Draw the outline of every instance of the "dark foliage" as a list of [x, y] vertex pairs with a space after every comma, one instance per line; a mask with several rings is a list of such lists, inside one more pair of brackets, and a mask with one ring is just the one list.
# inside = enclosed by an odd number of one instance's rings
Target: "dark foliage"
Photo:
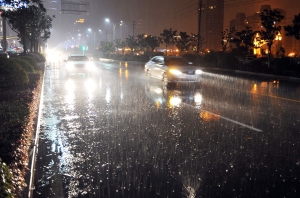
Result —
[[16, 64], [20, 65], [24, 70], [25, 72], [30, 73], [34, 72], [34, 69], [32, 65], [25, 61], [20, 59], [14, 58], [16, 59], [12, 59], [15, 63], [16, 61]]
[[221, 57], [219, 62], [218, 63], [218, 67], [220, 68], [231, 69], [235, 70], [238, 69], [239, 65], [239, 62], [237, 58], [233, 55], [229, 53], [224, 53], [222, 57]]
[[23, 60], [27, 62], [31, 65], [33, 66], [34, 70], [35, 70], [37, 71], [42, 69], [38, 66], [36, 59], [30, 56], [22, 56], [22, 55], [18, 57], [18, 59]]
[[23, 87], [27, 86], [29, 81], [28, 78], [27, 73], [26, 75], [25, 71], [21, 68], [22, 67], [12, 60], [6, 58], [0, 57], [0, 89], [5, 89], [14, 88]]
[[0, 97], [0, 123], [1, 121], [0, 130], [0, 157], [10, 170], [10, 172], [5, 172], [2, 176], [2, 178], [12, 178], [12, 183], [7, 181], [3, 187], [0, 183], [0, 189], [7, 189], [6, 185], [12, 186], [10, 195], [7, 195], [0, 190], [0, 197], [21, 197], [21, 192], [25, 184], [25, 177], [27, 169], [28, 155], [29, 147], [32, 136], [39, 96], [40, 91], [41, 73], [39, 72], [28, 74], [29, 80], [29, 84], [25, 87], [12, 90], [2, 90]]
[[1, 157], [0, 160], [0, 177], [1, 175], [0, 182], [0, 197], [11, 198], [9, 197], [14, 197], [14, 194], [12, 192], [13, 187], [12, 184], [12, 174], [9, 169], [9, 167], [5, 164], [7, 163], [2, 162]]

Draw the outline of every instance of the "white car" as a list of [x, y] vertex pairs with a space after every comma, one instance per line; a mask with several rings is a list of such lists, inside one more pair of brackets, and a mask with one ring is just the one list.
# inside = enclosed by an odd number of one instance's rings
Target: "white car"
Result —
[[145, 72], [147, 76], [155, 78], [161, 79], [165, 85], [169, 85], [170, 83], [183, 82], [199, 82], [202, 71], [196, 66], [194, 66], [190, 63], [184, 58], [180, 56], [155, 56], [149, 60], [145, 65]]
[[93, 62], [89, 60], [89, 59], [87, 56], [83, 55], [71, 55], [66, 59], [68, 60], [64, 60], [65, 64], [65, 70], [67, 75], [74, 74], [79, 74], [83, 73], [87, 75], [88, 75], [92, 74], [95, 69], [95, 66]]

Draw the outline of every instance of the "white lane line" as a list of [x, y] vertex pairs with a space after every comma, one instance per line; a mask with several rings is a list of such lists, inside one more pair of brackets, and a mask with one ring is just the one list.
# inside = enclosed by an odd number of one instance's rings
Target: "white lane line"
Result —
[[204, 111], [209, 113], [211, 114], [219, 117], [223, 119], [234, 123], [250, 129], [258, 132], [264, 132], [261, 130], [256, 128], [245, 124], [231, 119], [229, 118], [227, 118], [223, 116], [216, 114], [213, 113], [208, 111]]
[[[231, 119], [217, 114], [204, 110], [202, 110], [200, 111], [206, 112], [210, 114], [221, 118], [228, 121], [236, 124], [250, 129], [258, 132], [263, 132], [263, 131], [259, 129], [245, 124]], [[196, 107], [194, 106], [189, 104], [185, 104], [194, 108]]]

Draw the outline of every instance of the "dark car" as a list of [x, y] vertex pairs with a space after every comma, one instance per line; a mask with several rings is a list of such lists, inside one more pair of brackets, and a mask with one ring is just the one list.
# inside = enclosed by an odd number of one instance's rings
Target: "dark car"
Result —
[[156, 56], [152, 58], [145, 64], [145, 72], [147, 76], [160, 79], [164, 82], [165, 85], [169, 85], [170, 83], [181, 82], [199, 82], [202, 71], [196, 66], [194, 66], [190, 63], [184, 58], [180, 56]]
[[63, 62], [67, 63], [65, 65], [65, 70], [67, 75], [74, 74], [78, 74], [83, 73], [87, 75], [92, 74], [92, 73], [95, 69], [95, 66], [93, 62], [91, 61], [90, 61], [88, 57], [84, 55], [71, 55]]

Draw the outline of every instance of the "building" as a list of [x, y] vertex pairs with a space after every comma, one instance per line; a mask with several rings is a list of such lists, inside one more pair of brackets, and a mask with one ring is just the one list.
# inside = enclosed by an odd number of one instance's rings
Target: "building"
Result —
[[[277, 36], [272, 46], [271, 50], [272, 54], [276, 56], [280, 53], [280, 49], [284, 48], [285, 54], [286, 55], [295, 55], [293, 54], [299, 55], [300, 51], [300, 44], [299, 46], [300, 41], [297, 41], [295, 38], [291, 37], [287, 37], [285, 34], [283, 26], [285, 26], [289, 23], [286, 20], [286, 11], [282, 9], [278, 8], [275, 8], [275, 10], [279, 10], [280, 14], [284, 16], [284, 19], [279, 23], [282, 27], [281, 33]], [[262, 5], [260, 9], [260, 11], [248, 16], [245, 16], [244, 13], [237, 13], [236, 18], [230, 21], [230, 28], [234, 28], [238, 31], [244, 30], [246, 26], [252, 27], [251, 28], [253, 32], [257, 32], [256, 36], [260, 36], [258, 35], [261, 30], [262, 26], [261, 27], [260, 13], [264, 11], [265, 10], [271, 10], [271, 6], [269, 5]], [[254, 54], [261, 56], [261, 50], [259, 49], [254, 49]], [[266, 49], [267, 47], [262, 45], [262, 49]], [[244, 19], [244, 24], [243, 22]]]
[[246, 23], [247, 19], [246, 21], [246, 17], [245, 13], [237, 13], [236, 16], [236, 18], [230, 21], [230, 28], [235, 28], [236, 31], [241, 31], [245, 29]]
[[221, 36], [223, 31], [224, 11], [224, 0], [202, 0], [201, 20], [200, 35], [204, 38], [204, 42], [201, 48], [201, 50], [212, 50], [219, 51], [222, 49], [221, 40]]

